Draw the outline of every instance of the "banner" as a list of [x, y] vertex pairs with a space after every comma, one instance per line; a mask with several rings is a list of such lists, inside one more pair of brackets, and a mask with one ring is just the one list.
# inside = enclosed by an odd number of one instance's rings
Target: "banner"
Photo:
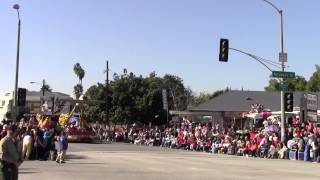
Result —
[[316, 101], [318, 101], [317, 97], [318, 99], [317, 95], [311, 94], [306, 94], [307, 102], [307, 110], [310, 111], [317, 111], [318, 107], [318, 102]]
[[163, 108], [164, 110], [168, 110], [168, 106], [167, 93], [167, 89], [166, 88], [162, 88], [161, 90], [162, 92], [162, 96]]
[[316, 122], [318, 121], [317, 117], [318, 103], [318, 99], [317, 95], [311, 94], [305, 94], [306, 98], [307, 116], [307, 120], [312, 122]]

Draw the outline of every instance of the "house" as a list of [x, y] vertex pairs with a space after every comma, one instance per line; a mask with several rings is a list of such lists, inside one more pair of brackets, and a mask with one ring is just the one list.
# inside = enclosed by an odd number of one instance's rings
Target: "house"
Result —
[[[44, 112], [52, 112], [52, 107], [55, 107], [53, 108], [55, 112], [60, 111], [68, 112], [70, 109], [70, 105], [66, 105], [69, 104], [64, 101], [67, 100], [73, 100], [73, 99], [70, 95], [58, 92], [45, 92], [44, 97], [42, 92], [36, 91], [27, 91], [26, 96], [26, 104], [24, 108], [25, 108], [32, 113], [37, 113], [41, 110]], [[7, 112], [8, 112], [12, 109], [12, 105], [13, 93], [0, 93], [0, 120], [5, 119], [6, 117]]]
[[13, 99], [12, 93], [0, 93], [0, 121], [1, 121], [6, 118], [6, 113], [10, 111], [12, 106], [12, 97]]
[[[199, 105], [195, 107], [188, 108], [188, 110], [183, 112], [171, 111], [171, 115], [186, 116], [192, 119], [199, 119], [202, 117], [211, 117], [211, 120], [215, 123], [229, 124], [232, 122], [241, 124], [246, 115], [251, 109], [251, 104], [262, 104], [265, 110], [272, 111], [281, 111], [280, 92], [272, 91], [230, 91], [210, 100]], [[305, 92], [294, 92], [294, 106], [297, 109], [303, 109], [302, 102]], [[320, 92], [316, 93], [311, 93], [314, 94], [320, 97]], [[318, 108], [319, 110], [320, 104], [317, 100]]]

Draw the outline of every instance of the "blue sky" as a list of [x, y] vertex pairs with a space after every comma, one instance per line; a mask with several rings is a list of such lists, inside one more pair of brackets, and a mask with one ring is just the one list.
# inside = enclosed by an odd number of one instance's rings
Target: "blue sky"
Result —
[[[72, 94], [73, 86], [78, 82], [73, 72], [73, 64], [79, 62], [87, 72], [83, 81], [85, 89], [97, 82], [103, 82], [105, 78], [103, 71], [105, 67], [105, 61], [108, 59], [112, 75], [114, 72], [121, 73], [123, 68], [138, 74], [147, 75], [154, 70], [160, 76], [167, 73], [177, 75], [183, 79], [186, 86], [190, 86], [195, 92], [212, 91], [224, 88], [228, 86], [234, 89], [257, 90], [263, 90], [264, 86], [268, 83], [270, 72], [258, 63], [243, 55], [236, 52], [230, 52], [228, 63], [218, 63], [218, 51], [219, 39], [223, 37], [229, 39], [230, 46], [258, 55], [265, 58], [277, 61], [280, 48], [280, 17], [273, 8], [261, 0], [108, 0], [15, 0], [0, 0], [0, 92], [12, 91], [14, 86], [14, 80], [16, 49], [17, 15], [11, 6], [18, 2], [21, 6], [21, 17], [22, 21], [21, 38], [20, 71], [19, 86], [38, 91], [39, 85], [30, 85], [30, 81], [40, 81], [44, 78], [54, 90]], [[320, 61], [319, 49], [320, 35], [319, 12], [320, 1], [316, 0], [301, 1], [281, 0], [270, 0], [284, 11], [285, 50], [288, 54], [288, 71], [293, 71], [309, 79], [315, 69], [314, 65]]]

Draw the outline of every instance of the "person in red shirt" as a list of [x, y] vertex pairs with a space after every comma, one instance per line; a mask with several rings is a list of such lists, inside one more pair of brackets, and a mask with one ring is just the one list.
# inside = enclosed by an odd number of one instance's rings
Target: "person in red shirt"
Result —
[[256, 153], [258, 146], [256, 141], [254, 139], [251, 143], [250, 148], [250, 152], [252, 157], [256, 157]]
[[212, 128], [212, 124], [213, 123], [209, 122], [208, 121], [207, 126], [208, 131], [210, 131]]
[[297, 137], [301, 137], [301, 129], [297, 127], [295, 130], [295, 135], [296, 133]]
[[243, 155], [247, 157], [252, 153], [250, 153], [251, 149], [250, 151], [251, 144], [251, 140], [249, 143], [245, 145], [244, 150], [244, 151]]
[[250, 132], [250, 139], [251, 141], [255, 139], [256, 135], [256, 134], [253, 128], [252, 128]]
[[190, 150], [196, 150], [197, 148], [197, 142], [196, 138], [192, 138], [191, 145], [190, 146]]
[[263, 135], [261, 134], [257, 136], [256, 139], [257, 144], [260, 144], [261, 140], [262, 142]]

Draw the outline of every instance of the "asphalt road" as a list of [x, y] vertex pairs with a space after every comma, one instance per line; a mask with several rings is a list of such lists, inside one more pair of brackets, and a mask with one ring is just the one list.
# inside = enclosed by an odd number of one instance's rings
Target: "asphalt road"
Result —
[[134, 145], [117, 143], [118, 144], [70, 144], [70, 148], [68, 154], [68, 160], [66, 164], [60, 164], [50, 161], [27, 161], [20, 167], [20, 180], [110, 180], [139, 180], [143, 179], [148, 180], [172, 180], [191, 180], [204, 179], [227, 180], [247, 180], [251, 179], [268, 180], [320, 180], [320, 164], [316, 164], [299, 161], [261, 159], [222, 155], [214, 155], [206, 153], [194, 152], [190, 152], [179, 150], [173, 150], [165, 148], [138, 146]]

